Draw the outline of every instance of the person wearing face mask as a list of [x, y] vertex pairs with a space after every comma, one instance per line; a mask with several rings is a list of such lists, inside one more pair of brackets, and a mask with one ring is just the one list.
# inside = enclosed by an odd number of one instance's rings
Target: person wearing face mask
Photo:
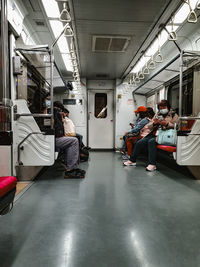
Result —
[[161, 126], [163, 130], [170, 129], [174, 128], [175, 123], [178, 124], [178, 115], [172, 110], [170, 105], [168, 101], [166, 100], [162, 100], [158, 103], [157, 107], [158, 109], [158, 113], [155, 115], [153, 123], [154, 125]]
[[50, 114], [51, 110], [50, 111], [51, 106], [51, 102], [50, 93], [47, 93], [45, 97], [45, 100], [43, 113], [46, 114]]
[[163, 130], [172, 129], [174, 128], [175, 124], [178, 124], [178, 115], [174, 112], [171, 109], [169, 102], [166, 100], [162, 100], [158, 103], [157, 108], [158, 106], [158, 112], [154, 117], [152, 121], [148, 123], [148, 127], [150, 131], [150, 132], [147, 136], [142, 139], [138, 141], [134, 147], [134, 149], [129, 161], [125, 162], [124, 165], [129, 166], [136, 166], [136, 163], [137, 157], [144, 148], [147, 147], [148, 151], [148, 165], [146, 168], [147, 171], [155, 171], [156, 169], [156, 164], [157, 146], [155, 133], [157, 128], [161, 126]]

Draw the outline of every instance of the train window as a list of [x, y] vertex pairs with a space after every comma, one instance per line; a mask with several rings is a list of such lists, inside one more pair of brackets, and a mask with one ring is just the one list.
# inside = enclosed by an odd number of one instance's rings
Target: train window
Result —
[[155, 95], [153, 95], [147, 98], [147, 105], [148, 107], [152, 107], [154, 110], [154, 108], [156, 104], [156, 100], [155, 102], [156, 98]]
[[98, 118], [106, 118], [107, 116], [107, 94], [103, 93], [96, 93], [95, 96], [95, 107], [94, 105], [95, 111], [95, 117]]
[[[193, 98], [193, 70], [190, 71], [190, 72], [183, 75], [182, 97], [182, 115], [188, 116], [192, 114]], [[178, 79], [168, 87], [168, 98], [172, 108], [178, 113], [179, 101], [179, 81]]]

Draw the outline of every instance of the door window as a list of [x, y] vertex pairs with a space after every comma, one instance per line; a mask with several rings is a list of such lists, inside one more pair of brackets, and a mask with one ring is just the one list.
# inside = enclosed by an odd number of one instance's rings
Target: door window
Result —
[[107, 94], [103, 93], [96, 93], [95, 96], [95, 110], [94, 114], [95, 112], [95, 117], [98, 118], [106, 118], [107, 116]]

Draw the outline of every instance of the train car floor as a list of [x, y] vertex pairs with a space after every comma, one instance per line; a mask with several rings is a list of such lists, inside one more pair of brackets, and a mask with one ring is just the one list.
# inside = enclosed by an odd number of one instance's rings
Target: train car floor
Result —
[[138, 161], [137, 167], [123, 167], [120, 154], [112, 152], [90, 152], [90, 161], [79, 165], [87, 171], [85, 179], [75, 180], [63, 179], [63, 171], [57, 164], [47, 169], [15, 203], [11, 213], [0, 218], [0, 267], [7, 267], [140, 267], [195, 267], [200, 266], [200, 215], [199, 211], [200, 203], [200, 182], [159, 163], [157, 171], [150, 173], [145, 171], [145, 161]]

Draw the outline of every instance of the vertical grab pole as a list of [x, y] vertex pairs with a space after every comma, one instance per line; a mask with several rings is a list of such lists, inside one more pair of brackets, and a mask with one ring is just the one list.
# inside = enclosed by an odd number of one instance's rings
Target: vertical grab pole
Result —
[[181, 50], [180, 57], [180, 67], [179, 82], [179, 117], [183, 116], [182, 115], [182, 94], [183, 78], [183, 52], [184, 54], [183, 50]]
[[180, 56], [180, 67], [179, 82], [179, 117], [183, 116], [182, 115], [182, 91], [183, 75], [183, 53], [185, 52], [181, 51]]
[[[53, 83], [54, 67], [54, 47], [58, 41], [65, 31], [68, 26], [68, 22], [64, 27], [60, 34], [59, 35], [54, 41], [51, 46], [50, 51], [50, 80], [51, 84], [50, 89], [51, 105], [51, 114], [55, 114], [53, 112]], [[53, 130], [53, 117], [51, 117], [51, 127]]]
[[7, 10], [7, 0], [1, 0], [1, 48], [2, 66], [2, 92], [1, 91], [0, 94], [1, 97], [1, 92], [2, 94], [2, 99], [5, 104], [6, 104], [6, 100], [9, 99], [9, 88], [8, 69], [8, 58], [9, 60], [8, 51], [8, 29]]
[[52, 113], [51, 122], [51, 129], [53, 129], [53, 116], [54, 112], [53, 107], [53, 85], [54, 87], [53, 83], [54, 69], [54, 58], [53, 47], [51, 47], [50, 52], [50, 90], [51, 106], [51, 115]]

